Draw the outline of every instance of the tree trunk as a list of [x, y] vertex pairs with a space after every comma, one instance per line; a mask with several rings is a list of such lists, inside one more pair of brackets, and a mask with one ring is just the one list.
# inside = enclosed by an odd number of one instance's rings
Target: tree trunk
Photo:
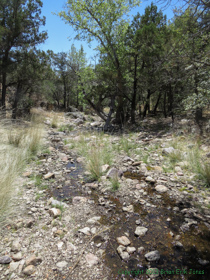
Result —
[[167, 93], [165, 90], [164, 95], [164, 109], [163, 107], [164, 114], [165, 119], [167, 117], [166, 106], [166, 97]]
[[156, 115], [157, 108], [161, 97], [161, 91], [158, 96], [158, 98], [153, 110], [154, 115]]
[[118, 98], [117, 102], [118, 102], [116, 113], [116, 123], [120, 125], [122, 125], [124, 122], [124, 117], [123, 102], [123, 98], [122, 94], [123, 90], [122, 77], [120, 71], [118, 70]]
[[137, 87], [137, 55], [135, 55], [134, 73], [133, 91], [133, 93], [131, 105], [131, 123], [135, 123], [135, 117], [136, 103]]
[[173, 106], [173, 104], [174, 98], [171, 84], [169, 85], [168, 98], [168, 115], [172, 117], [172, 121], [174, 121]]
[[148, 89], [147, 92], [146, 105], [145, 103], [143, 114], [143, 118], [145, 118], [147, 110], [149, 110], [150, 106], [149, 107], [150, 99], [151, 94], [152, 94], [150, 89]]
[[12, 108], [12, 118], [15, 119], [16, 119], [17, 115], [17, 107], [19, 100], [21, 89], [21, 85], [22, 84], [18, 83], [15, 94], [15, 98]]
[[115, 96], [113, 96], [110, 103], [110, 109], [107, 117], [106, 122], [104, 126], [104, 131], [107, 131], [110, 123], [112, 114], [114, 113], [115, 101]]
[[66, 85], [66, 81], [64, 76], [63, 80], [64, 84], [64, 103], [63, 104], [65, 110], [66, 108], [66, 100], [67, 94]]

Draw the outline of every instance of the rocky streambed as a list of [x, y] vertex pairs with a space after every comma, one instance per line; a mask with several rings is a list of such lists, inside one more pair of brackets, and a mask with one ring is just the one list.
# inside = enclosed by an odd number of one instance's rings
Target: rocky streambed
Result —
[[[180, 192], [178, 189], [184, 186], [189, 190], [193, 187], [179, 179], [183, 177], [182, 170], [177, 168], [177, 174], [165, 174], [158, 165], [152, 167], [139, 160], [123, 155], [119, 156], [114, 167], [104, 166], [105, 174], [100, 181], [92, 181], [88, 179], [88, 174], [84, 169], [84, 159], [79, 157], [75, 151], [64, 144], [64, 138], [69, 137], [75, 138], [79, 136], [73, 132], [69, 134], [58, 132], [54, 129], [46, 128], [49, 132], [46, 141], [47, 151], [40, 154], [36, 162], [30, 165], [17, 184], [21, 193], [18, 197], [17, 216], [8, 221], [1, 227], [0, 246], [0, 279], [127, 279], [199, 279], [209, 279], [210, 271], [210, 215], [207, 209], [202, 211], [194, 206], [193, 201], [201, 199], [198, 194], [185, 191]], [[120, 187], [113, 192], [109, 178], [118, 176]]]

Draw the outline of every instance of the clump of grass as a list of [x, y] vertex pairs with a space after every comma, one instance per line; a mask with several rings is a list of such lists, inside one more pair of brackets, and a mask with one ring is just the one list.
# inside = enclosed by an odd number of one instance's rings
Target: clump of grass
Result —
[[51, 127], [53, 128], [57, 128], [58, 126], [58, 116], [55, 114], [54, 113], [51, 123]]
[[123, 136], [120, 140], [120, 144], [122, 149], [125, 151], [128, 156], [130, 155], [130, 151], [133, 147], [134, 149], [132, 142], [128, 139], [124, 137]]
[[99, 180], [102, 175], [102, 165], [106, 164], [111, 165], [113, 161], [113, 157], [112, 146], [109, 140], [109, 138], [102, 133], [100, 134], [94, 134], [96, 135], [86, 134], [80, 135], [80, 136], [77, 141], [72, 141], [71, 146], [68, 148], [76, 148], [78, 154], [85, 158], [87, 163], [86, 166], [87, 171], [91, 173], [90, 177], [95, 180]]
[[191, 164], [191, 170], [197, 175], [198, 179], [202, 180], [204, 183], [206, 187], [210, 187], [210, 164], [202, 159], [200, 151], [198, 146], [197, 146], [189, 152], [189, 160]]
[[175, 166], [175, 164], [181, 161], [182, 159], [182, 154], [180, 150], [176, 150], [176, 151], [169, 154], [168, 156], [171, 164]]
[[98, 149], [91, 148], [90, 153], [89, 152], [88, 159], [87, 168], [91, 175], [91, 178], [95, 180], [99, 180], [102, 175], [102, 170], [101, 165], [102, 167], [101, 151]]
[[115, 191], [119, 189], [120, 185], [118, 178], [118, 177], [116, 174], [114, 177], [110, 179], [112, 186], [112, 190]]
[[28, 130], [26, 140], [25, 138], [25, 143], [28, 147], [28, 151], [29, 151], [31, 155], [35, 155], [38, 151], [41, 145], [42, 133], [43, 132], [42, 128], [38, 125], [34, 126], [31, 126]]
[[[5, 120], [0, 122], [0, 140], [1, 138], [0, 147], [0, 216], [2, 221], [6, 214], [9, 214], [8, 208], [8, 204], [14, 196], [15, 198], [17, 188], [15, 188], [13, 184], [15, 180], [23, 170], [31, 155], [36, 153], [40, 144], [41, 137], [42, 133], [41, 132], [42, 128], [36, 124], [36, 126], [34, 121], [31, 122], [31, 126], [25, 124], [12, 124], [12, 135], [11, 132], [11, 123]], [[2, 214], [5, 213], [5, 215]]]
[[15, 147], [19, 147], [24, 137], [23, 133], [22, 131], [18, 131], [14, 129], [10, 129], [12, 130], [9, 130], [8, 135], [8, 141], [10, 145], [14, 145]]
[[64, 125], [60, 126], [58, 130], [61, 132], [70, 132], [74, 130], [74, 127], [70, 125]]

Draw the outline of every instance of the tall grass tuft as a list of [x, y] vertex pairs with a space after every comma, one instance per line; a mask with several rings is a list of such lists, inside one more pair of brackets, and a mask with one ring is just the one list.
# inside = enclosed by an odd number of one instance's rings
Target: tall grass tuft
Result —
[[193, 172], [197, 174], [197, 177], [203, 181], [206, 187], [210, 187], [210, 163], [202, 159], [200, 151], [198, 146], [191, 150], [193, 151], [190, 151], [189, 156], [190, 165]]
[[14, 182], [18, 176], [23, 170], [25, 166], [28, 161], [39, 149], [43, 130], [41, 126], [37, 120], [33, 119], [29, 124], [27, 123], [12, 123], [8, 121], [4, 120], [0, 121], [0, 140], [1, 138], [0, 147], [0, 221], [4, 217], [3, 213], [8, 213], [9, 203], [16, 193], [16, 189], [14, 186]]

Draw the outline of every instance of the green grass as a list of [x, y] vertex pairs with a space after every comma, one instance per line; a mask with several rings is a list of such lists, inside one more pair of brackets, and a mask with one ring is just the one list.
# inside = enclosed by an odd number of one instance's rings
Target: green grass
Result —
[[119, 189], [120, 185], [119, 180], [117, 175], [115, 176], [114, 177], [110, 179], [110, 181], [112, 185], [112, 190], [115, 191]]
[[74, 130], [74, 127], [70, 125], [63, 125], [59, 127], [58, 131], [63, 132], [70, 132]]
[[80, 135], [79, 139], [77, 141], [73, 141], [68, 144], [71, 144], [69, 148], [71, 149], [75, 148], [80, 156], [84, 157], [86, 160], [85, 159], [86, 165], [85, 163], [86, 170], [91, 173], [90, 174], [91, 179], [96, 180], [100, 180], [100, 178], [103, 174], [102, 173], [102, 165], [106, 164], [111, 165], [113, 162], [113, 150], [109, 137], [106, 137], [103, 133], [99, 134], [94, 134], [94, 135], [86, 133], [87, 134]]
[[1, 120], [0, 125], [0, 140], [1, 138], [0, 147], [0, 215], [2, 220], [4, 216], [8, 214], [8, 206], [11, 199], [16, 195], [15, 191], [16, 189], [13, 184], [15, 180], [23, 171], [25, 166], [32, 156], [36, 154], [40, 147], [42, 136], [42, 126], [37, 122], [37, 118], [33, 115], [33, 120], [29, 123], [16, 124], [12, 124], [6, 120]]
[[58, 117], [55, 113], [52, 118], [51, 125], [52, 128], [58, 128]]
[[198, 179], [202, 180], [204, 184], [206, 187], [210, 187], [210, 163], [202, 158], [199, 146], [197, 146], [191, 150], [188, 156], [188, 159], [190, 163], [190, 167], [193, 172], [197, 175]]

